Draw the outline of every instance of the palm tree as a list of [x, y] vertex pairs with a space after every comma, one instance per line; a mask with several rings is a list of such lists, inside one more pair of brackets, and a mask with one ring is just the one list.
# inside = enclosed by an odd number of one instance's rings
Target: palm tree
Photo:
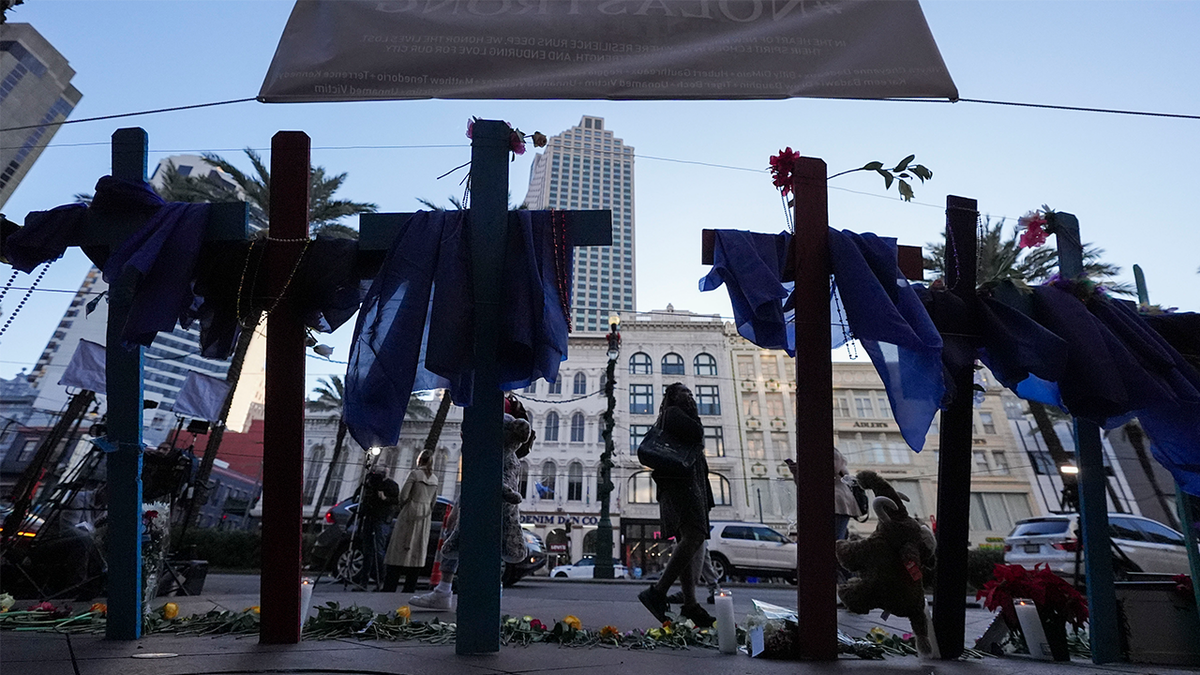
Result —
[[315, 502], [314, 510], [310, 518], [310, 524], [316, 522], [325, 499], [334, 467], [340, 461], [347, 429], [343, 415], [344, 385], [341, 377], [334, 375], [327, 379], [319, 380], [320, 385], [312, 391], [318, 396], [306, 402], [308, 409], [315, 412], [330, 412], [336, 415], [338, 425], [333, 453], [330, 463], [330, 471], [327, 472], [320, 491]]

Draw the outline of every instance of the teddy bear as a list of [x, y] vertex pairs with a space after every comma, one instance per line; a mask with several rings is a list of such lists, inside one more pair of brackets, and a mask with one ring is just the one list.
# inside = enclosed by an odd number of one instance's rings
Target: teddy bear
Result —
[[908, 497], [894, 489], [888, 482], [873, 471], [865, 470], [855, 476], [861, 485], [875, 494], [872, 507], [879, 520], [876, 530], [865, 539], [837, 541], [836, 553], [839, 563], [859, 575], [838, 586], [838, 594], [848, 611], [864, 614], [878, 607], [888, 614], [909, 618], [920, 652], [928, 656], [934, 652], [935, 646], [931, 638], [922, 578], [934, 568], [935, 541], [929, 529], [909, 515], [904, 504]]
[[[530, 451], [534, 435], [528, 420], [505, 413], [503, 427], [503, 461], [501, 494], [502, 502], [500, 513], [501, 523], [501, 559], [508, 564], [522, 561], [528, 554], [520, 521], [519, 504], [523, 501], [519, 491], [521, 467], [521, 459]], [[454, 526], [442, 543], [441, 554], [444, 559], [455, 558], [459, 555], [459, 529], [457, 519]]]

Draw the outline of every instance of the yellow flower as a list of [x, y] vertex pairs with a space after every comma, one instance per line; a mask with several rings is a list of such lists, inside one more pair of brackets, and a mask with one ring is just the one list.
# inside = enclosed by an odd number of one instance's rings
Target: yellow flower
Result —
[[573, 615], [568, 615], [562, 620], [566, 625], [576, 630], [580, 630], [582, 626], [581, 621], [579, 618]]
[[870, 629], [867, 636], [877, 642], [881, 642], [887, 638], [888, 634], [886, 630], [878, 626], [877, 626]]
[[163, 617], [168, 620], [174, 620], [178, 615], [178, 604], [171, 602], [167, 602], [162, 608]]
[[616, 638], [620, 637], [620, 630], [612, 625], [606, 625], [601, 628], [599, 634], [601, 638]]
[[89, 611], [101, 614], [102, 615], [106, 615], [107, 611], [107, 606], [103, 603], [95, 603], [91, 605], [91, 606]]
[[398, 608], [396, 611], [396, 615], [406, 620], [410, 618], [411, 614], [411, 610], [409, 606], [405, 605]]
[[249, 612], [255, 614], [260, 614], [260, 606], [254, 605], [256, 606], [251, 606], [246, 608], [243, 612]]
[[661, 638], [663, 634], [662, 629], [658, 628], [652, 628], [647, 631], [647, 635], [652, 638], [657, 639]]
[[662, 629], [664, 634], [669, 635], [673, 634], [673, 623], [669, 620], [663, 621], [663, 627]]

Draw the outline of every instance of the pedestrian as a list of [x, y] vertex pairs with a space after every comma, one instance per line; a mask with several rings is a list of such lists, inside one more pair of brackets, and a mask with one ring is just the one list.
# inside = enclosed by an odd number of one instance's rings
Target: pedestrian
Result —
[[[702, 582], [708, 590], [706, 601], [710, 605], [715, 604], [715, 596], [719, 588], [719, 579], [709, 553], [708, 542], [706, 539], [695, 555], [693, 565], [698, 571], [697, 585]], [[681, 590], [671, 594], [667, 598], [668, 602], [674, 604], [683, 604], [687, 601]]]
[[363, 567], [363, 578], [365, 582], [383, 582], [384, 557], [392, 521], [399, 502], [399, 487], [396, 482], [387, 476], [381, 466], [372, 466], [362, 484], [354, 496], [358, 498], [359, 537], [364, 556]]
[[[835, 540], [845, 540], [848, 535], [848, 524], [851, 518], [860, 518], [863, 514], [851, 488], [851, 483], [854, 479], [848, 471], [847, 462], [844, 456], [834, 446], [834, 470], [833, 474], [834, 492]], [[797, 487], [799, 487], [799, 466], [790, 458], [786, 458], [785, 462], [790, 470]]]
[[415, 469], [409, 473], [399, 492], [399, 511], [393, 527], [385, 558], [386, 568], [382, 591], [395, 593], [401, 576], [405, 576], [404, 593], [414, 593], [419, 575], [425, 564], [429, 538], [431, 516], [439, 492], [439, 481], [434, 477], [432, 455], [427, 449], [418, 455]]
[[700, 573], [697, 554], [702, 551], [710, 530], [709, 511], [715, 504], [708, 478], [708, 468], [703, 449], [703, 428], [692, 392], [682, 383], [673, 383], [666, 388], [656, 425], [672, 446], [690, 453], [688, 472], [680, 477], [662, 475], [661, 471], [653, 471], [652, 477], [657, 486], [662, 536], [676, 539], [675, 548], [659, 580], [638, 595], [638, 599], [661, 622], [666, 621], [670, 606], [666, 592], [676, 580], [680, 581], [683, 602], [679, 614], [701, 627], [711, 627], [716, 620], [695, 599], [695, 585]]

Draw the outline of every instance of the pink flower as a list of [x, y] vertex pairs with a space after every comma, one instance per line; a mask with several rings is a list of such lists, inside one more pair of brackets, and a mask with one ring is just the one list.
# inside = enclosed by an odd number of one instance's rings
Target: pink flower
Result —
[[518, 130], [514, 129], [510, 135], [510, 150], [517, 155], [523, 155], [526, 150], [526, 144], [522, 133]]
[[1041, 211], [1030, 211], [1024, 216], [1018, 219], [1018, 228], [1024, 227], [1025, 231], [1021, 236], [1018, 243], [1020, 248], [1032, 248], [1040, 246], [1046, 242], [1048, 234], [1046, 230], [1047, 220]]
[[785, 197], [791, 193], [793, 180], [792, 175], [796, 161], [799, 157], [799, 153], [792, 150], [789, 145], [786, 149], [780, 150], [779, 154], [770, 157], [770, 170], [774, 186], [778, 188]]
[[530, 628], [541, 631], [547, 630], [546, 626], [541, 621], [537, 619], [533, 619], [530, 623]]
[[473, 138], [473, 132], [474, 118], [468, 121], [466, 133], [466, 138]]

